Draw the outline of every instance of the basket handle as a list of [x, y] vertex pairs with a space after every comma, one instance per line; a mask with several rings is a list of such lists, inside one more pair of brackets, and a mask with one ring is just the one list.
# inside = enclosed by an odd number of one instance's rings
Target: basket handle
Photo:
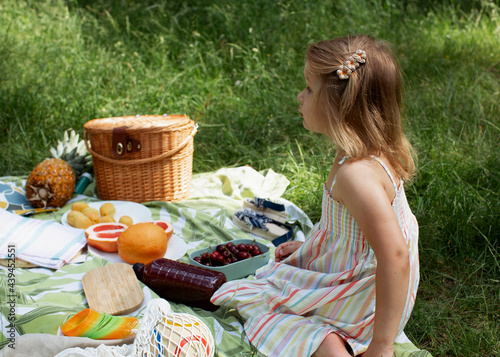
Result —
[[167, 158], [174, 155], [185, 147], [193, 138], [196, 133], [198, 128], [196, 123], [193, 130], [179, 145], [179, 146], [169, 151], [155, 157], [139, 159], [135, 160], [127, 160], [115, 159], [109, 158], [97, 153], [90, 148], [87, 137], [87, 132], [85, 129], [83, 134], [84, 138], [84, 141], [88, 151], [94, 156], [106, 162], [114, 164], [123, 165], [135, 165], [147, 163]]

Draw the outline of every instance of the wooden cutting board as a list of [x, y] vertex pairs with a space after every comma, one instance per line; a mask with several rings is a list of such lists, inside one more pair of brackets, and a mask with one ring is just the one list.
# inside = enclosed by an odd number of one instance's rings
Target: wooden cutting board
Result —
[[120, 315], [132, 312], [139, 308], [144, 299], [144, 295], [136, 276], [131, 265], [124, 263], [113, 263], [92, 270], [88, 272], [83, 276], [82, 281], [84, 291], [89, 307], [94, 310], [103, 313], [107, 313], [111, 315]]

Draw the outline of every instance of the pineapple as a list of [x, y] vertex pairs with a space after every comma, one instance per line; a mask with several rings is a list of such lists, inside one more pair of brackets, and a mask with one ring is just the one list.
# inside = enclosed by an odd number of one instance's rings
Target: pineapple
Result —
[[28, 177], [25, 189], [26, 195], [32, 206], [36, 208], [57, 207], [61, 207], [70, 199], [75, 187], [76, 180], [76, 176], [74, 171], [68, 163], [61, 159], [53, 158], [46, 159], [37, 165], [32, 171]]
[[28, 177], [25, 189], [26, 195], [32, 206], [37, 208], [56, 207], [62, 207], [71, 197], [74, 191], [76, 182], [84, 172], [89, 172], [92, 168], [92, 162], [89, 154], [83, 141], [79, 141], [79, 136], [71, 129], [64, 131], [63, 141], [58, 141], [57, 148], [50, 148], [50, 152], [53, 158], [47, 158], [35, 167]]

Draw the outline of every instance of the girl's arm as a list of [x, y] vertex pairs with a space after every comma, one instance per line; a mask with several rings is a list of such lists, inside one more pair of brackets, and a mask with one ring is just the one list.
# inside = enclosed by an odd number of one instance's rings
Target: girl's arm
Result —
[[409, 253], [396, 216], [391, 205], [390, 192], [387, 188], [389, 179], [386, 173], [375, 165], [380, 164], [363, 161], [358, 161], [344, 166], [337, 172], [337, 181], [335, 187], [337, 195], [359, 225], [375, 254], [377, 261], [375, 281], [376, 297], [376, 306], [373, 331], [373, 338], [364, 357], [377, 356], [375, 357], [386, 356], [392, 357], [393, 347], [406, 301], [409, 279]]

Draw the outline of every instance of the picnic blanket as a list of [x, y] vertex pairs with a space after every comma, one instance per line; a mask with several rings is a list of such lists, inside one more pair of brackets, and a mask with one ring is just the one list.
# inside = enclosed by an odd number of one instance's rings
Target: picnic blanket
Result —
[[[81, 280], [85, 272], [110, 263], [106, 260], [89, 252], [80, 255], [56, 269], [40, 267], [32, 268], [19, 268], [13, 263], [0, 269], [0, 356], [28, 355], [32, 357], [39, 356], [53, 356], [70, 351], [72, 356], [85, 355], [85, 350], [94, 355], [106, 355], [105, 350], [95, 348], [102, 343], [125, 347], [132, 343], [131, 339], [104, 341], [96, 341], [91, 339], [60, 336], [60, 327], [68, 317], [88, 307]], [[193, 176], [192, 189], [188, 199], [176, 203], [159, 201], [143, 203], [151, 212], [152, 219], [165, 219], [173, 223], [175, 234], [187, 243], [188, 251], [178, 260], [187, 263], [189, 253], [194, 250], [241, 238], [252, 238], [270, 247], [272, 257], [274, 248], [270, 242], [242, 230], [233, 223], [231, 217], [234, 211], [242, 207], [244, 198], [264, 197], [284, 204], [289, 215], [288, 223], [294, 226], [294, 239], [303, 240], [313, 227], [311, 220], [299, 207], [281, 197], [290, 183], [287, 178], [271, 170], [257, 171], [247, 166], [232, 168], [224, 168], [217, 171]], [[242, 319], [236, 311], [221, 308], [213, 312], [170, 302], [172, 311], [192, 314], [201, 319], [211, 330], [216, 344], [215, 357], [261, 356], [249, 342], [244, 332]], [[83, 195], [75, 195], [61, 210], [38, 213], [32, 219], [49, 221], [57, 224], [74, 201], [83, 200], [91, 201], [98, 200], [95, 196], [95, 185], [90, 185]], [[400, 336], [395, 345], [396, 356], [431, 356], [427, 351], [419, 350], [404, 336]], [[7, 189], [14, 187], [21, 193], [26, 177], [0, 177], [0, 184]], [[129, 315], [141, 319], [148, 301], [159, 297], [141, 282], [145, 298], [140, 308]], [[5, 229], [0, 226], [0, 238]], [[21, 209], [30, 209], [24, 205]], [[75, 238], [74, 245], [79, 244]]]

